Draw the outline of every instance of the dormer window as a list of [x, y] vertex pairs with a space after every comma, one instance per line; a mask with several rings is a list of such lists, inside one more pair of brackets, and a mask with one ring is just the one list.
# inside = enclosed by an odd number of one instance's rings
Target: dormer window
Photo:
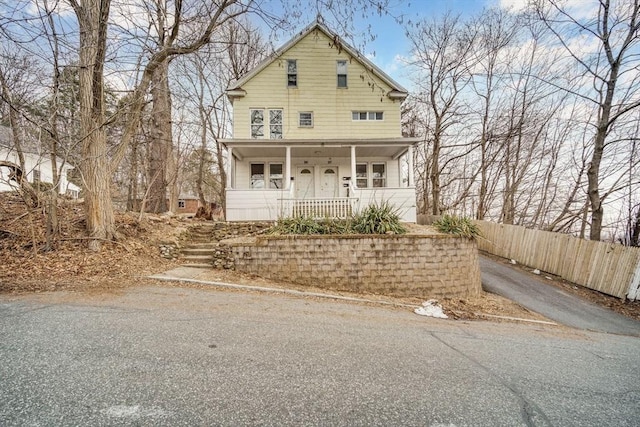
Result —
[[337, 87], [340, 88], [347, 88], [347, 61], [345, 60], [338, 60], [337, 63]]
[[297, 86], [297, 61], [295, 60], [287, 60], [287, 87], [292, 88], [296, 88]]

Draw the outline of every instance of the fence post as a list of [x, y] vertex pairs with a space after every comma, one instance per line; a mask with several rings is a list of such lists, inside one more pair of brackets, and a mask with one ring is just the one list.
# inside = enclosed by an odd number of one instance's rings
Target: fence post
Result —
[[640, 295], [640, 259], [639, 259], [635, 269], [635, 271], [632, 277], [627, 295], [627, 299], [631, 300], [635, 300], [639, 299]]

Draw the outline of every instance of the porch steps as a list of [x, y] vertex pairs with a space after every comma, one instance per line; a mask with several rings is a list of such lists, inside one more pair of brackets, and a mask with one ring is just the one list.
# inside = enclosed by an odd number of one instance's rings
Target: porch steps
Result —
[[229, 238], [254, 235], [258, 234], [271, 225], [270, 223], [255, 222], [249, 223], [230, 223], [218, 221], [214, 222], [200, 223], [189, 226], [180, 253], [180, 257], [184, 265], [191, 267], [210, 268], [228, 268], [228, 249], [220, 246], [219, 241]]
[[[194, 242], [186, 245], [181, 248], [181, 258], [185, 264], [194, 267], [212, 268], [218, 246], [218, 242], [209, 242], [205, 243], [199, 242]], [[199, 241], [201, 241], [205, 239], [202, 237], [193, 240]]]

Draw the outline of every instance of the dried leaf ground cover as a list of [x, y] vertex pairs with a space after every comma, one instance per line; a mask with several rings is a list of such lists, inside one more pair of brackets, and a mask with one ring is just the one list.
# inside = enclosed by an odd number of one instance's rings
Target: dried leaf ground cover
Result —
[[88, 250], [84, 230], [83, 207], [77, 202], [67, 200], [61, 201], [58, 208], [60, 234], [53, 243], [53, 249], [48, 251], [45, 229], [45, 213], [43, 208], [29, 208], [18, 195], [0, 192], [0, 292], [24, 292], [66, 290], [104, 290], [121, 288], [144, 281], [143, 277], [170, 268], [177, 264], [160, 257], [157, 245], [160, 240], [168, 238], [182, 228], [177, 219], [165, 218], [152, 221], [147, 216], [139, 222], [136, 214], [115, 213], [119, 239], [115, 242], [104, 242], [102, 252], [96, 253]]

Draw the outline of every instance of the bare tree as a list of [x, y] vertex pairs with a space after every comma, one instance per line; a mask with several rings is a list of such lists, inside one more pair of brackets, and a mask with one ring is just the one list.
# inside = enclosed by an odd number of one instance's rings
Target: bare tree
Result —
[[[549, 0], [545, 2], [537, 2], [535, 8], [539, 18], [555, 36], [567, 53], [582, 71], [583, 87], [571, 91], [597, 108], [597, 117], [593, 123], [593, 150], [587, 173], [589, 202], [591, 215], [590, 232], [590, 240], [601, 240], [605, 197], [600, 190], [602, 185], [601, 168], [607, 145], [611, 143], [609, 137], [617, 123], [625, 116], [640, 105], [640, 74], [636, 71], [640, 61], [636, 51], [640, 41], [640, 0], [615, 1], [605, 0], [599, 1], [597, 15], [590, 19], [581, 19], [575, 16], [557, 0]], [[583, 52], [570, 41], [580, 36], [597, 43], [597, 49], [591, 52]], [[581, 47], [588, 43], [580, 43]]]
[[175, 1], [172, 13], [173, 20], [163, 44], [151, 54], [144, 67], [141, 78], [131, 95], [131, 104], [128, 113], [128, 122], [122, 135], [122, 141], [111, 162], [107, 155], [104, 98], [104, 70], [107, 27], [109, 19], [110, 0], [86, 0], [81, 4], [76, 0], [69, 0], [75, 12], [80, 32], [80, 110], [83, 145], [83, 178], [85, 186], [85, 199], [88, 234], [94, 238], [89, 245], [92, 249], [99, 250], [101, 240], [114, 238], [116, 234], [111, 199], [109, 191], [110, 176], [126, 152], [126, 148], [136, 133], [148, 90], [158, 69], [173, 57], [193, 53], [210, 42], [215, 29], [224, 23], [246, 12], [249, 7], [232, 0], [224, 0], [216, 4], [206, 2], [190, 9], [191, 17], [184, 16], [185, 6], [181, 0]]
[[463, 107], [461, 93], [470, 81], [469, 64], [475, 41], [476, 34], [463, 24], [460, 18], [447, 14], [437, 22], [421, 21], [407, 33], [411, 43], [414, 60], [411, 65], [419, 72], [415, 83], [419, 91], [417, 98], [425, 107], [427, 112], [426, 137], [425, 143], [429, 145], [429, 183], [431, 191], [431, 213], [438, 216], [441, 212], [441, 151], [454, 125], [459, 124], [462, 118]]
[[490, 170], [491, 165], [495, 160], [500, 150], [495, 149], [497, 129], [491, 129], [496, 126], [494, 112], [498, 107], [500, 93], [505, 91], [500, 81], [505, 74], [504, 66], [513, 59], [506, 57], [506, 49], [512, 42], [517, 34], [518, 24], [516, 17], [502, 10], [488, 9], [479, 16], [473, 24], [476, 28], [478, 41], [473, 53], [475, 68], [471, 71], [473, 75], [471, 82], [473, 89], [479, 100], [480, 133], [478, 146], [480, 151], [480, 178], [477, 207], [475, 217], [483, 220], [488, 210]]

